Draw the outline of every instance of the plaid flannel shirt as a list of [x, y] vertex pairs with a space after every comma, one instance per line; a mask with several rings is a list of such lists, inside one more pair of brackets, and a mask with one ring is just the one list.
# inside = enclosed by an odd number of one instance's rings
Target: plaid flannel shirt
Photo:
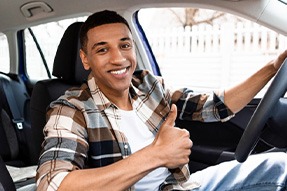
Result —
[[[79, 88], [75, 88], [68, 90], [65, 94], [55, 101], [51, 103], [47, 114], [48, 120], [44, 130], [45, 138], [37, 172], [37, 182], [38, 190], [57, 190], [64, 177], [71, 171], [86, 168], [95, 168], [105, 166], [111, 164], [129, 156], [131, 152], [128, 141], [119, 129], [119, 121], [121, 117], [117, 106], [110, 102], [104, 94], [99, 89], [95, 82], [92, 72], [89, 76], [88, 81]], [[178, 110], [178, 118], [188, 120], [211, 121], [225, 120], [230, 118], [233, 114], [224, 104], [222, 94], [213, 94], [213, 97], [206, 94], [194, 94], [190, 89], [182, 89], [174, 91], [166, 88], [162, 78], [155, 76], [144, 70], [135, 72], [129, 91], [132, 101], [132, 105], [139, 117], [147, 126], [155, 136], [169, 112], [171, 103], [176, 103]], [[181, 167], [183, 168], [171, 170], [171, 174], [160, 187], [161, 190], [172, 190], [173, 185], [180, 184], [186, 181], [189, 177], [188, 165]], [[129, 190], [133, 190], [132, 186]]]

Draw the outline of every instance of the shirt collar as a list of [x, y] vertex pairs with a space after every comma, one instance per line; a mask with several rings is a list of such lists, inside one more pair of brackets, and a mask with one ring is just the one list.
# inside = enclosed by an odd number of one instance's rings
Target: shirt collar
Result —
[[[110, 101], [99, 88], [95, 81], [95, 77], [94, 77], [93, 73], [90, 73], [87, 81], [92, 97], [96, 105], [101, 111], [106, 109], [110, 107], [114, 107], [117, 108], [117, 106]], [[129, 92], [131, 96], [131, 100], [132, 102], [137, 99], [139, 94], [140, 94], [140, 90], [139, 90], [131, 83], [129, 90]]]

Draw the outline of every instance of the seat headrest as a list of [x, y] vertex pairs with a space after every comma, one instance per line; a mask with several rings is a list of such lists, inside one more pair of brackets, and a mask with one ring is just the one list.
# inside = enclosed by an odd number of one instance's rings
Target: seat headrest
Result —
[[52, 74], [56, 77], [62, 79], [66, 82], [68, 83], [79, 84], [83, 83], [87, 78], [90, 71], [85, 70], [83, 66], [79, 55], [80, 45], [79, 35], [81, 26], [82, 26], [83, 22], [76, 22], [72, 24], [71, 24], [66, 30], [62, 38], [58, 47], [54, 61], [53, 71]]

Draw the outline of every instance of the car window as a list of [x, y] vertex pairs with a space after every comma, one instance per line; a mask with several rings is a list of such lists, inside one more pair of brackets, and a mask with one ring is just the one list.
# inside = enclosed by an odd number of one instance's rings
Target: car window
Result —
[[53, 22], [32, 27], [31, 26], [31, 30], [27, 29], [24, 30], [25, 45], [26, 55], [26, 67], [27, 73], [30, 79], [38, 80], [50, 78], [49, 77], [45, 67], [43, 60], [35, 42], [32, 35], [34, 35], [46, 61], [47, 65], [51, 74], [52, 72], [53, 63], [57, 48], [59, 44], [63, 34], [67, 27], [71, 24], [78, 21], [84, 21], [87, 17], [78, 17], [80, 18], [67, 19], [56, 22]]
[[[217, 89], [222, 89], [234, 85], [246, 78], [272, 59], [276, 57], [278, 53], [285, 49], [287, 44], [286, 37], [275, 32], [265, 27], [237, 16], [215, 10], [192, 8], [160, 8], [156, 9], [143, 9], [138, 12], [138, 20], [144, 31], [160, 69], [162, 76], [174, 87], [190, 87], [194, 90], [201, 91], [209, 91]], [[262, 97], [267, 87], [255, 97]]]
[[0, 72], [8, 73], [10, 68], [10, 63], [9, 52], [8, 41], [6, 35], [2, 33], [0, 33]]

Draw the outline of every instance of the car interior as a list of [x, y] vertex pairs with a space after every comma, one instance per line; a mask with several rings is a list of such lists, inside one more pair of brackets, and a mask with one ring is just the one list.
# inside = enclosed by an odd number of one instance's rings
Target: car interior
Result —
[[[41, 51], [41, 47], [34, 38], [34, 41], [44, 63], [36, 63], [32, 60], [28, 61], [27, 50], [25, 38], [25, 30], [33, 34], [30, 28], [46, 23], [78, 17], [87, 16], [96, 11], [107, 9], [115, 10], [125, 17], [131, 26], [134, 37], [138, 59], [138, 69], [148, 69], [157, 75], [161, 75], [161, 71], [147, 38], [144, 30], [137, 19], [137, 15], [140, 9], [149, 8], [178, 7], [194, 7], [224, 11], [246, 18], [271, 29], [281, 34], [286, 38], [287, 32], [286, 26], [287, 20], [283, 15], [287, 12], [287, 2], [279, 0], [256, 0], [252, 1], [240, 0], [216, 0], [212, 1], [204, 0], [160, 0], [156, 2], [149, 0], [136, 1], [130, 0], [115, 0], [99, 1], [85, 0], [81, 1], [71, 0], [30, 1], [26, 0], [20, 1], [0, 0], [0, 32], [7, 37], [9, 56], [9, 66], [6, 71], [2, 71], [0, 66], [0, 190], [21, 190], [24, 186], [35, 183], [35, 177], [30, 177], [17, 182], [13, 181], [11, 173], [7, 169], [8, 165], [19, 169], [31, 166], [37, 166], [38, 159], [41, 151], [41, 144], [44, 138], [43, 131], [46, 121], [46, 110], [49, 104], [60, 96], [68, 89], [80, 85], [85, 82], [90, 71], [84, 70], [79, 55], [79, 33], [82, 21], [74, 21], [65, 28], [63, 35], [59, 35], [59, 40], [52, 63], [51, 77], [36, 79], [31, 78], [27, 72], [28, 62], [45, 66], [45, 57]], [[191, 151], [189, 167], [192, 173], [212, 165], [218, 164], [224, 161], [234, 160], [237, 146], [240, 141], [243, 134], [262, 98], [255, 98], [231, 120], [223, 123], [219, 122], [205, 123], [193, 121], [177, 120], [176, 126], [187, 129], [194, 144]], [[284, 96], [287, 88], [284, 84], [283, 95], [279, 95], [279, 104], [274, 102], [277, 107], [276, 112], [270, 111], [259, 134], [256, 143], [252, 143], [252, 154], [264, 152], [286, 152], [287, 145], [286, 140], [287, 130], [282, 130], [287, 127], [284, 112], [287, 106]], [[52, 39], [45, 39], [46, 42]], [[3, 56], [0, 50], [0, 57]], [[46, 73], [50, 73], [49, 68]], [[275, 113], [274, 117], [270, 113]]]
[[0, 157], [0, 190], [15, 191], [16, 189], [16, 188], [13, 181], [11, 177], [3, 160], [2, 161], [2, 157]]

